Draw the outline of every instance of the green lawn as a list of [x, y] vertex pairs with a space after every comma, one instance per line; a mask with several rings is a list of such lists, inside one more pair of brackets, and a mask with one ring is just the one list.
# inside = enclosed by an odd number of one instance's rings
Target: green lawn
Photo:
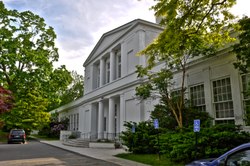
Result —
[[[31, 139], [35, 139], [33, 138], [37, 139], [50, 141], [51, 140], [60, 140], [57, 138], [49, 138], [45, 136], [35, 135], [32, 135], [28, 136], [27, 140]], [[4, 132], [0, 130], [0, 143], [7, 143], [8, 132]]]
[[59, 140], [59, 138], [50, 138], [46, 136], [36, 135], [38, 134], [33, 134], [29, 137], [31, 138], [35, 138], [36, 139], [50, 141], [55, 140]]
[[130, 160], [135, 161], [146, 164], [153, 166], [184, 166], [184, 164], [180, 164], [171, 162], [170, 159], [167, 158], [163, 156], [162, 155], [160, 159], [159, 160], [159, 156], [155, 154], [134, 154], [128, 153], [130, 154], [124, 153], [123, 154], [119, 154], [115, 156], [118, 157]]
[[0, 143], [6, 143], [7, 142], [8, 132], [4, 132], [0, 130]]

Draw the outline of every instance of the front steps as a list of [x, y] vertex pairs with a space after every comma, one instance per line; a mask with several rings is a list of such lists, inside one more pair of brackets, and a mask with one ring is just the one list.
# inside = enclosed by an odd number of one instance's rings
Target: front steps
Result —
[[84, 139], [78, 139], [80, 138], [76, 139], [69, 139], [65, 140], [62, 144], [68, 146], [76, 147], [89, 148], [89, 141]]

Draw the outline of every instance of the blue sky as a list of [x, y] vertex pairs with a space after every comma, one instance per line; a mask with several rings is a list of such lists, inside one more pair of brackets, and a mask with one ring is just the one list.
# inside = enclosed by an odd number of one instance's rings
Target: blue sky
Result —
[[[14, 9], [21, 11], [29, 10], [45, 19], [46, 24], [53, 27], [57, 35], [56, 45], [59, 49], [60, 58], [58, 63], [56, 65], [66, 64], [68, 70], [75, 70], [80, 74], [84, 75], [84, 69], [82, 66], [85, 60], [100, 38], [102, 34], [126, 23], [135, 19], [140, 18], [145, 20], [154, 22], [155, 20], [153, 11], [148, 10], [154, 4], [154, 0], [77, 0], [2, 0], [8, 9]], [[232, 10], [234, 14], [241, 16], [244, 14], [250, 16], [250, 0], [237, 0], [238, 4]]]

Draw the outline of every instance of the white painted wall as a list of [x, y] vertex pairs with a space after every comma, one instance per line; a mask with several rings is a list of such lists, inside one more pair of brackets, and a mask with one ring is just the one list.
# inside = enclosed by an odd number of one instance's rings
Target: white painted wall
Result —
[[[158, 28], [146, 25], [138, 24], [118, 39], [115, 38], [123, 33], [126, 30], [122, 28], [120, 32], [117, 31], [113, 37], [111, 36], [105, 39], [105, 44], [97, 48], [95, 53], [91, 58], [85, 68], [85, 88], [84, 97], [63, 107], [59, 108], [60, 116], [64, 116], [72, 113], [79, 112], [80, 118], [80, 124], [79, 129], [82, 133], [95, 132], [97, 131], [97, 120], [98, 113], [96, 103], [101, 100], [103, 101], [104, 111], [104, 117], [106, 117], [106, 131], [108, 131], [109, 113], [108, 99], [115, 96], [117, 98], [115, 102], [118, 106], [118, 115], [119, 119], [117, 132], [124, 131], [123, 121], [132, 121], [136, 122], [143, 121], [150, 119], [150, 115], [158, 101], [156, 100], [148, 100], [140, 102], [141, 101], [135, 99], [135, 88], [142, 82], [137, 77], [135, 70], [135, 65], [139, 64], [146, 65], [146, 58], [143, 56], [136, 56], [136, 53], [142, 49], [154, 39], [161, 30]], [[204, 83], [206, 108], [210, 115], [214, 117], [214, 111], [212, 97], [212, 80], [228, 76], [230, 76], [232, 89], [234, 108], [235, 118], [236, 124], [243, 124], [242, 117], [243, 115], [241, 87], [239, 72], [235, 70], [232, 64], [234, 60], [232, 56], [226, 55], [222, 57], [221, 56], [215, 57], [205, 61], [196, 61], [190, 66], [187, 72], [187, 76], [185, 81], [185, 85], [188, 86]], [[122, 69], [121, 78], [115, 80], [101, 87], [93, 89], [92, 85], [95, 85], [91, 78], [95, 74], [94, 65], [103, 55], [107, 55], [111, 50], [119, 45], [121, 49]], [[180, 81], [182, 77], [181, 73], [177, 72], [174, 77], [176, 83], [173, 88], [178, 89], [182, 85]], [[160, 63], [157, 67], [154, 68], [155, 71], [159, 70], [164, 64]]]

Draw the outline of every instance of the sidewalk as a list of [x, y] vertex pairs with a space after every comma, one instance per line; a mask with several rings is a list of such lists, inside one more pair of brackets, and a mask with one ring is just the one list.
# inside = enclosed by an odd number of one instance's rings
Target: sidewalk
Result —
[[41, 141], [39, 142], [43, 143], [57, 147], [63, 149], [77, 153], [83, 155], [98, 159], [104, 160], [110, 162], [123, 166], [148, 166], [148, 165], [120, 158], [116, 157], [113, 156], [120, 153], [128, 153], [123, 149], [107, 148], [100, 148], [96, 147], [86, 148], [74, 147], [63, 145], [61, 141]]

